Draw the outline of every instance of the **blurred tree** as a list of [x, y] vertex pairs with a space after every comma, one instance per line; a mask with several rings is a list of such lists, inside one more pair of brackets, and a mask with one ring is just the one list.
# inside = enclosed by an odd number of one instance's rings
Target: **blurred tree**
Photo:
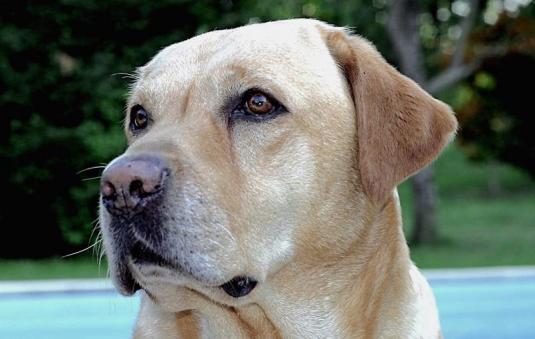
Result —
[[[401, 71], [413, 79], [433, 95], [438, 95], [475, 73], [485, 60], [503, 55], [507, 47], [502, 44], [492, 43], [488, 41], [477, 44], [469, 43], [473, 32], [480, 27], [493, 26], [495, 22], [491, 22], [491, 15], [510, 14], [504, 7], [496, 7], [500, 1], [462, 0], [440, 1], [399, 0], [390, 2], [387, 29], [391, 41], [399, 58]], [[409, 241], [414, 244], [437, 241], [438, 236], [436, 217], [436, 191], [433, 181], [433, 167], [428, 166], [413, 177], [412, 182], [414, 201], [414, 227]], [[512, 1], [517, 4], [511, 12], [516, 12], [526, 3]]]
[[[463, 126], [459, 134], [461, 144], [470, 158], [480, 161], [492, 162], [496, 159], [510, 163], [526, 171], [535, 179], [535, 138], [533, 138], [532, 128], [535, 124], [535, 116], [531, 107], [533, 86], [529, 85], [529, 80], [535, 78], [535, 5], [524, 8], [514, 17], [504, 14], [500, 15], [495, 25], [480, 28], [473, 36], [471, 43], [475, 45], [502, 45], [506, 47], [504, 54], [490, 58], [483, 63], [458, 92], [462, 99], [458, 111], [460, 120]], [[494, 190], [498, 189], [494, 183]]]

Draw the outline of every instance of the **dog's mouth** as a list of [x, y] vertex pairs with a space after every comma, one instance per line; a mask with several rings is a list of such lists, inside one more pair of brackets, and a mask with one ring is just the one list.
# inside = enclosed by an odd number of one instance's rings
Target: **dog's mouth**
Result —
[[[134, 264], [142, 266], [147, 265], [152, 265], [169, 269], [173, 271], [177, 271], [182, 272], [179, 266], [173, 263], [167, 259], [137, 241], [131, 248], [130, 255]], [[230, 280], [216, 287], [222, 290], [228, 295], [234, 298], [238, 298], [243, 297], [251, 293], [256, 287], [258, 282], [254, 278], [247, 276], [235, 276]], [[136, 288], [140, 289], [139, 284], [135, 283]]]
[[145, 246], [139, 242], [135, 242], [130, 251], [130, 255], [132, 259], [133, 263], [140, 265], [152, 265], [169, 268], [175, 270], [179, 270], [179, 268], [171, 262], [149, 248]]

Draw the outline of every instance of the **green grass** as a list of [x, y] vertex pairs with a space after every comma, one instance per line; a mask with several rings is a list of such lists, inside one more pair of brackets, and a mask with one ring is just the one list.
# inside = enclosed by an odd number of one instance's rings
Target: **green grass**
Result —
[[439, 212], [440, 233], [442, 238], [440, 242], [433, 246], [420, 246], [412, 249], [413, 260], [421, 267], [454, 267], [504, 265], [535, 265], [535, 225], [534, 218], [535, 196], [531, 194], [516, 194], [506, 197], [496, 198], [491, 200], [475, 199], [444, 199]]
[[41, 260], [0, 260], [0, 280], [18, 280], [41, 279], [80, 278], [93, 278], [106, 277], [107, 267], [105, 260], [103, 260], [100, 266], [95, 258], [83, 257], [81, 258], [57, 258]]
[[[467, 160], [457, 148], [451, 146], [434, 164], [436, 170], [435, 175], [439, 193], [438, 218], [440, 240], [437, 244], [414, 247], [410, 250], [412, 257], [418, 266], [423, 268], [510, 265], [535, 265], [535, 183], [529, 176], [514, 168], [503, 164], [493, 165], [492, 171], [500, 187], [500, 192], [490, 195], [488, 187], [490, 172], [487, 164], [476, 164]], [[404, 183], [399, 190], [402, 203], [404, 224], [407, 236], [410, 234], [412, 222], [411, 213], [411, 193], [409, 183]]]
[[[412, 258], [418, 266], [423, 268], [510, 265], [535, 265], [535, 182], [521, 171], [506, 165], [493, 165], [492, 171], [496, 180], [500, 185], [500, 194], [489, 195], [488, 184], [491, 172], [486, 164], [476, 164], [467, 160], [457, 147], [449, 147], [435, 163], [435, 174], [439, 195], [438, 217], [440, 240], [437, 244], [415, 247], [411, 249]], [[96, 258], [87, 257], [61, 258], [36, 261], [26, 260], [0, 260], [0, 280], [105, 277], [107, 269], [105, 259], [99, 269]], [[403, 183], [399, 189], [406, 233], [410, 234], [412, 221], [411, 214], [411, 191], [408, 183]]]

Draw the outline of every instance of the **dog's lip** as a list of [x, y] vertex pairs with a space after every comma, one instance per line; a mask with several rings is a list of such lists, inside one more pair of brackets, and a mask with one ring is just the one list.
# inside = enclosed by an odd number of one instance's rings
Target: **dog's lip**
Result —
[[[202, 281], [189, 274], [176, 265], [140, 242], [135, 242], [130, 249], [129, 263], [130, 269], [129, 275], [135, 284], [136, 288], [132, 293], [143, 287], [144, 283], [149, 276], [143, 275], [139, 268], [146, 266], [154, 266], [180, 274], [181, 279], [177, 279], [176, 283], [191, 288], [196, 285], [202, 288], [221, 290], [232, 298], [239, 298], [247, 296], [256, 288], [258, 281], [252, 277], [247, 275], [237, 275], [223, 283], [214, 283], [210, 284]], [[169, 282], [168, 278], [154, 276], [153, 279], [166, 281]], [[189, 285], [193, 282], [193, 286]]]
[[[180, 285], [188, 285], [188, 283], [192, 283], [195, 285], [199, 285], [205, 288], [218, 288], [221, 284], [221, 282], [217, 282], [209, 283], [198, 278], [184, 269], [178, 264], [171, 261], [140, 242], [135, 242], [131, 247], [128, 262], [130, 269], [135, 280], [137, 280], [142, 286], [144, 281], [159, 280], [165, 281], [176, 280], [176, 283]], [[154, 272], [153, 269], [157, 268], [160, 274], [167, 271], [170, 275], [165, 274], [163, 275], [147, 273], [143, 273], [144, 268]]]
[[130, 256], [133, 262], [134, 263], [140, 265], [150, 264], [159, 266], [160, 267], [166, 267], [170, 268], [174, 270], [180, 270], [177, 266], [162, 256], [140, 242], [136, 241], [132, 246], [130, 250]]

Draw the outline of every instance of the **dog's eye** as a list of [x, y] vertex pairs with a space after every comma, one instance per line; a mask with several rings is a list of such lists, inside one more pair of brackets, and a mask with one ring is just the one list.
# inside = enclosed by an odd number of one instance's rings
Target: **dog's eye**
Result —
[[149, 115], [145, 109], [140, 105], [136, 105], [131, 109], [130, 116], [130, 125], [132, 130], [134, 131], [138, 131], [146, 128], [149, 122]]
[[285, 112], [285, 108], [278, 101], [268, 94], [256, 89], [253, 89], [246, 92], [242, 95], [240, 104], [232, 111], [232, 119], [242, 119], [252, 121], [261, 121], [270, 119], [278, 115], [278, 113]]
[[253, 114], [261, 115], [270, 113], [273, 109], [274, 106], [268, 98], [264, 94], [260, 92], [256, 92], [248, 96], [246, 102], [246, 108], [248, 113]]

